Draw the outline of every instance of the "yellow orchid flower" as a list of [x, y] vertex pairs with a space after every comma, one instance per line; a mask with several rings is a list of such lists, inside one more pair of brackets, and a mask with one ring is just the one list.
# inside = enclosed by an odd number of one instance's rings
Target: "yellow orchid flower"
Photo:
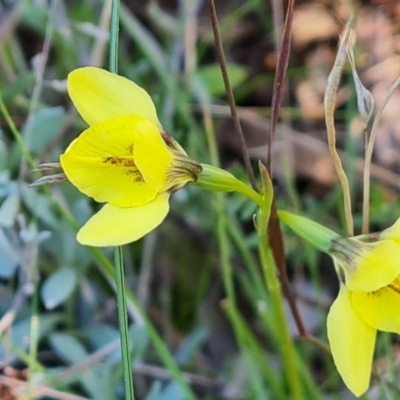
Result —
[[98, 68], [87, 67], [74, 70], [68, 77], [68, 92], [81, 117], [91, 126], [75, 139], [60, 157], [60, 164], [68, 180], [83, 193], [99, 202], [106, 203], [78, 232], [77, 239], [81, 244], [93, 246], [111, 246], [122, 245], [139, 239], [158, 226], [165, 218], [169, 210], [169, 196], [187, 183], [196, 181], [201, 171], [201, 165], [190, 159], [182, 149], [171, 140], [163, 140], [168, 137], [158, 120], [154, 104], [146, 91], [134, 83], [125, 78]]
[[280, 219], [302, 237], [311, 241], [315, 246], [331, 255], [337, 268], [341, 282], [338, 296], [330, 308], [327, 321], [327, 331], [333, 358], [336, 366], [346, 385], [357, 396], [361, 396], [369, 388], [377, 330], [400, 334], [400, 219], [391, 227], [382, 232], [348, 238], [342, 238], [332, 231], [306, 218], [283, 211], [279, 211]]
[[345, 383], [356, 396], [362, 395], [369, 387], [376, 336], [378, 330], [400, 334], [400, 218], [394, 225], [379, 234], [360, 235], [353, 238], [338, 238], [333, 240], [330, 253], [336, 263], [344, 273], [344, 279], [338, 296], [330, 310], [327, 323], [328, 335], [335, 364]]

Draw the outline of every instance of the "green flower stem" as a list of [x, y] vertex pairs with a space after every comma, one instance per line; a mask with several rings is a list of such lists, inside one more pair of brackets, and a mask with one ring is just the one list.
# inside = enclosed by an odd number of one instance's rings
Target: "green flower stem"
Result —
[[[125, 290], [126, 296], [142, 319], [144, 325], [152, 343], [155, 349], [165, 366], [184, 394], [186, 400], [196, 400], [196, 397], [190, 387], [184, 379], [178, 365], [162, 339], [146, 314], [140, 303], [133, 293], [125, 286]], [[108, 278], [114, 280], [116, 277], [116, 273], [112, 265], [99, 248], [90, 248], [92, 253], [101, 265], [101, 272]]]
[[[127, 314], [126, 296], [125, 292], [124, 271], [123, 248], [120, 246], [114, 249], [114, 259], [116, 271], [117, 300], [118, 308], [118, 316], [120, 335], [123, 369], [125, 389], [125, 396], [126, 400], [134, 400], [133, 374], [130, 347]], [[113, 0], [112, 3], [111, 17], [110, 34], [110, 47], [109, 68], [110, 72], [117, 73], [118, 71], [118, 50], [119, 28], [119, 16], [120, 0]]]
[[[28, 390], [27, 399], [33, 398], [34, 379], [32, 379], [36, 371], [35, 367], [37, 358], [39, 339], [39, 328], [40, 320], [38, 315], [39, 305], [39, 291], [35, 290], [32, 297], [31, 314], [30, 334], [29, 343], [29, 361], [28, 365], [29, 371]], [[35, 287], [37, 287], [37, 282], [35, 282]]]
[[238, 189], [237, 191], [245, 195], [252, 200], [260, 207], [262, 204], [262, 197], [254, 190], [243, 182], [239, 180], [237, 181], [241, 183], [239, 184], [238, 185]]
[[[242, 257], [249, 269], [250, 275], [252, 280], [251, 284], [254, 289], [252, 292], [256, 296], [256, 301], [268, 304], [268, 298], [267, 289], [263, 283], [257, 264], [250, 250], [244, 244], [244, 235], [236, 221], [231, 219], [227, 223], [229, 232]], [[299, 354], [296, 354], [297, 364], [301, 382], [305, 392], [302, 397], [305, 399], [318, 399], [322, 398], [322, 393], [319, 388], [315, 383], [312, 376], [307, 368], [304, 368], [303, 360]], [[281, 346], [281, 341], [274, 317], [267, 307], [259, 306], [257, 310], [270, 344], [274, 348]], [[262, 366], [261, 358], [265, 362], [265, 355], [254, 337], [254, 346], [258, 345], [259, 348], [253, 350], [258, 365]], [[282, 382], [278, 387], [279, 393], [274, 390], [272, 391], [274, 398], [281, 399], [287, 399], [287, 394], [281, 391]], [[267, 369], [263, 369], [266, 381], [271, 388], [276, 386], [269, 382], [269, 378]], [[247, 327], [250, 337], [247, 339], [251, 339], [251, 332]], [[276, 373], [273, 377], [276, 382]], [[317, 346], [321, 348], [320, 341]], [[309, 337], [314, 342], [315, 338]], [[248, 347], [252, 346], [248, 342]]]
[[112, 0], [111, 22], [110, 27], [110, 43], [109, 64], [109, 68], [110, 72], [117, 73], [118, 69], [118, 51], [119, 29], [119, 18], [120, 0]]
[[5, 105], [0, 92], [0, 110], [14, 138], [17, 143], [22, 154], [28, 162], [30, 168], [35, 169], [36, 166], [34, 161], [20, 133], [16, 127], [8, 111], [5, 106]]
[[123, 254], [122, 247], [115, 247], [114, 254], [115, 260], [114, 260], [116, 271], [117, 296], [118, 310], [118, 316], [120, 332], [121, 349], [123, 365], [125, 388], [125, 396], [127, 400], [134, 399], [133, 376], [129, 342], [129, 334], [127, 316], [126, 297], [125, 290], [124, 269]]
[[281, 290], [279, 280], [276, 273], [277, 269], [275, 263], [272, 252], [268, 239], [267, 232], [269, 216], [269, 208], [259, 210], [257, 214], [257, 223], [258, 245], [263, 271], [271, 301], [272, 309], [277, 332], [280, 338], [281, 345], [280, 349], [284, 365], [287, 380], [291, 393], [292, 399], [297, 400], [303, 400], [302, 391], [297, 370], [296, 353], [290, 335], [283, 305], [284, 301]]

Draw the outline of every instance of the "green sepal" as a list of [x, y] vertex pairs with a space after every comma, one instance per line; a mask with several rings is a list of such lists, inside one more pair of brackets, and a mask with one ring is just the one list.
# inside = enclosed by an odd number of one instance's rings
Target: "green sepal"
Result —
[[273, 186], [271, 178], [267, 169], [261, 161], [260, 160], [258, 164], [260, 173], [262, 185], [261, 190], [261, 195], [263, 199], [264, 203], [263, 211], [268, 215], [267, 220], [269, 220], [271, 206], [273, 199], [274, 192], [273, 190]]
[[250, 187], [235, 177], [229, 172], [214, 166], [207, 164], [201, 164], [202, 170], [198, 179], [194, 184], [198, 187], [202, 189], [217, 192], [230, 192], [235, 191], [244, 194], [255, 202], [261, 207], [263, 203], [261, 196]]
[[305, 217], [285, 211], [279, 210], [278, 215], [280, 221], [290, 227], [297, 235], [310, 242], [315, 247], [321, 251], [329, 254], [329, 251], [331, 247], [332, 240], [339, 237], [340, 235], [328, 228]]
[[214, 166], [206, 164], [201, 164], [202, 168], [202, 171], [195, 185], [205, 190], [220, 192], [224, 192], [237, 191], [238, 183], [240, 186], [240, 181], [236, 178], [230, 173], [224, 170]]

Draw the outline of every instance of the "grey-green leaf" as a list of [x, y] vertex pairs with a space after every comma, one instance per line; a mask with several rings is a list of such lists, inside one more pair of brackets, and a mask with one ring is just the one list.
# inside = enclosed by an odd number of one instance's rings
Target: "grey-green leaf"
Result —
[[20, 200], [19, 194], [15, 193], [8, 196], [0, 206], [0, 226], [7, 227], [11, 227], [14, 223], [19, 210]]
[[47, 309], [52, 309], [63, 303], [73, 291], [75, 287], [77, 279], [76, 273], [73, 269], [69, 268], [61, 268], [48, 277], [45, 281], [41, 288], [41, 298], [44, 304]]
[[65, 120], [65, 112], [61, 106], [42, 109], [37, 111], [29, 118], [22, 131], [23, 137], [28, 145], [30, 152], [37, 153], [52, 140], [59, 131]]
[[0, 277], [3, 278], [10, 278], [14, 274], [15, 270], [19, 263], [19, 257], [17, 251], [13, 247], [6, 236], [1, 228], [0, 229]]

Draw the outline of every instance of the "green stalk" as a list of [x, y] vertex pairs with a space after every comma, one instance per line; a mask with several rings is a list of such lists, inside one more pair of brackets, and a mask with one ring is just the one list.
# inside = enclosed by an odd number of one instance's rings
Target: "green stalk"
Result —
[[[118, 316], [120, 335], [123, 369], [125, 389], [125, 396], [126, 400], [134, 400], [135, 398], [134, 394], [133, 377], [132, 365], [130, 349], [127, 311], [124, 276], [124, 269], [123, 250], [121, 246], [114, 248], [114, 260], [116, 271], [116, 283], [118, 312]], [[119, 14], [120, 0], [113, 0], [112, 4], [110, 34], [110, 47], [109, 68], [110, 72], [117, 73], [118, 69], [118, 49], [119, 27]]]
[[[125, 287], [126, 296], [134, 307], [142, 319], [143, 323], [155, 349], [171, 376], [177, 383], [184, 394], [186, 400], [195, 400], [196, 397], [188, 384], [184, 379], [178, 365], [169, 350], [146, 314], [140, 303], [133, 293]], [[116, 279], [116, 272], [112, 265], [104, 255], [99, 248], [90, 248], [92, 253], [101, 265], [101, 270], [107, 278]]]
[[109, 68], [110, 72], [117, 73], [118, 69], [118, 51], [119, 29], [119, 16], [120, 0], [113, 0], [112, 3], [111, 19], [110, 30], [110, 41], [109, 64]]
[[29, 351], [28, 368], [29, 372], [28, 389], [27, 399], [32, 399], [34, 398], [33, 394], [34, 382], [33, 376], [36, 371], [35, 367], [37, 358], [39, 338], [39, 328], [40, 320], [38, 315], [39, 305], [39, 291], [37, 286], [37, 282], [35, 280], [35, 290], [32, 297], [31, 314], [30, 334]]
[[126, 298], [124, 276], [124, 264], [122, 247], [120, 246], [115, 248], [114, 253], [114, 260], [116, 271], [117, 300], [118, 308], [118, 316], [120, 335], [122, 359], [123, 363], [123, 368], [125, 388], [125, 396], [126, 400], [134, 400], [133, 376], [131, 359], [130, 355], [129, 336], [127, 316]]
[[267, 231], [269, 216], [269, 209], [265, 210], [260, 209], [257, 214], [257, 229], [259, 248], [259, 252], [267, 288], [270, 296], [272, 309], [277, 333], [279, 336], [281, 345], [280, 349], [283, 361], [286, 377], [293, 400], [302, 400], [303, 396], [298, 374], [297, 371], [297, 359], [294, 347], [290, 335], [283, 306], [284, 300], [281, 292], [280, 285], [276, 272], [277, 271], [271, 247], [269, 245]]
[[0, 111], [4, 118], [12, 134], [20, 149], [22, 154], [28, 162], [29, 166], [33, 169], [36, 167], [33, 158], [30, 153], [28, 148], [24, 142], [22, 136], [15, 125], [5, 105], [0, 92]]

